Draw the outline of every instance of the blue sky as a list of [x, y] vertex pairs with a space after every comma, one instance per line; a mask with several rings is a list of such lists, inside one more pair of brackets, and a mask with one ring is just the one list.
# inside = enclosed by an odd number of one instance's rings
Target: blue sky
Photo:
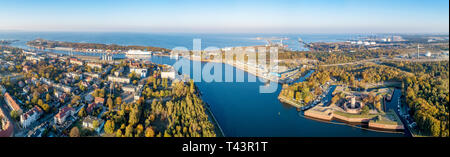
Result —
[[126, 0], [30, 0], [0, 0], [0, 30], [51, 31], [110, 31], [133, 32], [208, 32], [289, 33], [438, 33], [447, 33], [449, 28], [449, 0], [444, 0], [313, 0], [229, 0], [225, 1], [189, 0], [166, 0], [162, 1]]

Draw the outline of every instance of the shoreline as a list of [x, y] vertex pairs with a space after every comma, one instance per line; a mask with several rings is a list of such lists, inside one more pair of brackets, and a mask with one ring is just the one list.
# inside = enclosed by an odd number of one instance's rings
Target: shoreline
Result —
[[203, 98], [203, 96], [201, 92], [198, 88], [199, 87], [195, 86], [196, 90], [199, 90], [198, 95], [203, 102], [206, 109], [206, 113], [208, 116], [208, 118], [215, 127], [214, 130], [215, 132], [218, 131], [218, 133], [216, 133], [216, 137], [225, 137], [225, 134], [218, 121], [215, 117], [215, 116], [210, 107], [209, 103], [206, 102]]
[[338, 122], [334, 122], [335, 119], [327, 120], [319, 119], [312, 117], [307, 116], [303, 116], [304, 118], [316, 121], [323, 123], [327, 123], [337, 125], [341, 125], [348, 126], [359, 129], [364, 130], [376, 132], [386, 133], [395, 134], [406, 134], [403, 132], [401, 132], [393, 130], [389, 130], [373, 128], [365, 127], [357, 125], [358, 124], [363, 124], [361, 123], [353, 123], [339, 122], [339, 120], [336, 121]]
[[384, 124], [376, 122], [375, 123], [372, 119], [376, 117], [378, 115], [368, 115], [368, 117], [357, 117], [355, 118], [337, 114], [335, 111], [330, 108], [323, 108], [322, 111], [316, 111], [321, 109], [322, 108], [317, 108], [315, 107], [304, 112], [304, 116], [324, 121], [331, 122], [334, 120], [337, 120], [347, 124], [351, 125], [351, 123], [357, 123], [366, 124], [367, 122], [367, 127], [375, 131], [384, 131], [403, 132], [404, 130], [403, 124]]

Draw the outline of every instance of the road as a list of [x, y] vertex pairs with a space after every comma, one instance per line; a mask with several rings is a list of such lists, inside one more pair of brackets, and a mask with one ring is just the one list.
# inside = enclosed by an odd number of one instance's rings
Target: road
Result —
[[397, 89], [395, 89], [394, 93], [390, 102], [387, 103], [386, 109], [388, 112], [390, 108], [391, 109], [394, 110], [397, 115], [402, 122], [404, 126], [405, 130], [404, 131], [406, 136], [411, 137], [412, 135], [409, 129], [408, 124], [401, 115], [398, 111], [398, 106], [402, 106], [401, 101], [401, 94], [402, 96], [401, 90]]
[[5, 118], [7, 118], [13, 126], [14, 130], [14, 131], [13, 135], [18, 130], [20, 130], [20, 126], [19, 125], [16, 121], [15, 119], [14, 121], [10, 115], [10, 111], [11, 113], [10, 109], [4, 101], [4, 99], [1, 99], [0, 102], [0, 108], [3, 110]]
[[333, 64], [320, 65], [318, 66], [326, 67], [333, 66], [337, 66], [348, 65], [361, 64], [369, 62], [374, 62], [378, 61], [382, 59], [385, 59], [383, 58], [374, 58], [370, 59], [362, 60], [354, 62], [343, 63]]

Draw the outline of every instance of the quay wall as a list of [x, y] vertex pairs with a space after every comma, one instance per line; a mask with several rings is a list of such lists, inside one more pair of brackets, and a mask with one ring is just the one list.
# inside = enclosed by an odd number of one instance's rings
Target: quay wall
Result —
[[304, 112], [304, 114], [305, 116], [315, 118], [317, 119], [331, 121], [333, 117], [333, 115], [331, 114], [329, 115], [318, 112], [311, 109]]
[[391, 130], [404, 130], [404, 129], [403, 125], [398, 125], [382, 124], [374, 122], [369, 122], [369, 127], [372, 128], [382, 129]]

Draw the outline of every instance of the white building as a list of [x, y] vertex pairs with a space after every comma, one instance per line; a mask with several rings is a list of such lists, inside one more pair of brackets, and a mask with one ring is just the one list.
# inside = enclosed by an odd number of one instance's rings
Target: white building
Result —
[[75, 112], [75, 111], [76, 110], [71, 107], [65, 107], [61, 109], [60, 109], [58, 113], [54, 116], [54, 122], [57, 124], [63, 124], [66, 120], [68, 116], [73, 116]]
[[101, 60], [106, 61], [113, 61], [114, 60], [113, 55], [108, 53], [109, 54], [103, 54], [100, 58]]
[[40, 118], [40, 117], [43, 113], [43, 112], [39, 107], [35, 106], [35, 107], [31, 109], [27, 112], [21, 115], [20, 118], [20, 122], [23, 127], [26, 128], [36, 121], [36, 120]]
[[118, 77], [112, 76], [108, 76], [108, 81], [120, 83], [128, 84], [130, 83], [130, 79], [125, 77]]
[[163, 67], [163, 70], [161, 72], [161, 78], [165, 78], [172, 79], [172, 80], [176, 78], [176, 73], [173, 67], [171, 66], [167, 66], [169, 67]]
[[130, 72], [134, 72], [142, 78], [146, 77], [147, 76], [147, 72], [148, 70], [144, 68], [136, 68], [132, 67], [131, 69], [130, 67]]
[[66, 73], [66, 77], [73, 78], [74, 78], [78, 77], [80, 80], [83, 79], [83, 74], [73, 73], [75, 72], [68, 72], [70, 73]]
[[89, 73], [85, 72], [87, 73], [83, 73], [84, 75], [89, 77], [96, 78], [100, 78], [100, 75], [95, 73]]
[[[91, 116], [87, 116], [86, 119], [85, 117], [82, 123], [82, 126], [86, 128], [94, 129], [98, 129], [103, 122], [103, 120], [99, 119], [96, 117]], [[97, 125], [99, 126], [94, 126], [94, 121], [97, 121]]]
[[81, 66], [85, 63], [81, 60], [79, 60], [75, 58], [72, 58], [68, 60], [71, 62], [69, 63], [79, 65]]
[[88, 66], [92, 68], [97, 68], [101, 69], [102, 68], [102, 64], [98, 63], [87, 63], [87, 67]]
[[33, 61], [37, 61], [37, 62], [41, 61], [41, 58], [34, 56], [26, 56], [26, 60]]
[[134, 86], [130, 85], [128, 86], [123, 86], [122, 89], [124, 92], [130, 93], [134, 93], [136, 90], [136, 88]]

